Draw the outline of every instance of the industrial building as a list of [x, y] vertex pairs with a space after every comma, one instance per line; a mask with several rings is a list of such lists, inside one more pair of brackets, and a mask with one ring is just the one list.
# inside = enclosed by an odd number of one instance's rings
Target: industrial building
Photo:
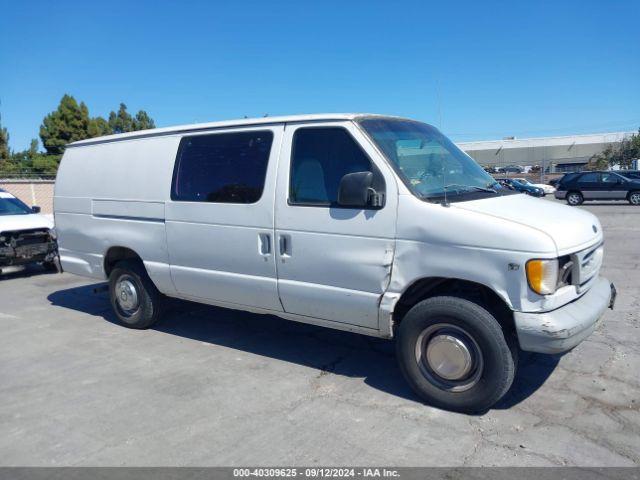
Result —
[[592, 156], [601, 152], [609, 145], [617, 143], [637, 132], [617, 132], [593, 134], [519, 139], [510, 137], [500, 140], [465, 142], [460, 142], [456, 144], [483, 166], [502, 168], [513, 165], [522, 166], [540, 166], [544, 172], [552, 173], [557, 172], [577, 171], [583, 168]]

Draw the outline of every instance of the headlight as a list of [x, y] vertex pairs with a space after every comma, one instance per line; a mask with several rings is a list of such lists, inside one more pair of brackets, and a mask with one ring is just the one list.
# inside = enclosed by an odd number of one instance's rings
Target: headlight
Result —
[[558, 259], [544, 260], [536, 259], [534, 260], [529, 260], [526, 265], [526, 271], [528, 283], [531, 289], [535, 292], [542, 295], [546, 295], [555, 293], [558, 281]]

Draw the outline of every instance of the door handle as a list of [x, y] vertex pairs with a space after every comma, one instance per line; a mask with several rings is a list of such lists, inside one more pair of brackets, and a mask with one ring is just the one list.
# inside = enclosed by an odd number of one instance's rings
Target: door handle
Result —
[[262, 233], [258, 235], [259, 241], [259, 253], [264, 256], [269, 255], [270, 255], [271, 251], [271, 238], [270, 234], [266, 234]]
[[279, 240], [279, 248], [280, 254], [282, 257], [286, 257], [291, 256], [291, 239], [289, 235], [280, 235]]

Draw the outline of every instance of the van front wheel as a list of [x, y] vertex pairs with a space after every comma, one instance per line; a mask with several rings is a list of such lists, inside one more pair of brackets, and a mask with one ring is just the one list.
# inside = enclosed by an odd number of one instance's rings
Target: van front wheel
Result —
[[157, 289], [140, 263], [124, 259], [116, 264], [109, 277], [109, 286], [110, 298], [113, 310], [121, 323], [129, 328], [142, 329], [148, 328], [158, 320], [160, 313], [162, 295]]
[[514, 379], [517, 361], [517, 347], [510, 348], [508, 339], [494, 316], [482, 307], [468, 300], [456, 297], [442, 296], [427, 299], [415, 305], [405, 316], [399, 326], [396, 347], [401, 370], [410, 385], [419, 396], [431, 405], [448, 410], [472, 413], [485, 411], [499, 401], [509, 389]]

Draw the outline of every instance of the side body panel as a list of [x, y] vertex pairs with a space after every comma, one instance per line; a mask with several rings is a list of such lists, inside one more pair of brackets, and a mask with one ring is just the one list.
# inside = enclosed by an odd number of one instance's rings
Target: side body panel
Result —
[[600, 175], [601, 185], [602, 185], [601, 190], [603, 196], [601, 198], [613, 199], [618, 200], [623, 200], [627, 198], [627, 195], [630, 188], [630, 182], [624, 179], [620, 176], [614, 173], [603, 173]]
[[604, 185], [599, 181], [600, 177], [600, 173], [589, 173], [581, 175], [574, 183], [576, 188], [581, 192], [585, 200], [606, 199], [607, 193], [604, 189]]
[[285, 312], [350, 324], [377, 330], [379, 303], [388, 285], [393, 261], [397, 207], [397, 187], [394, 175], [364, 135], [350, 122], [333, 122], [313, 125], [316, 127], [342, 127], [348, 131], [382, 173], [386, 186], [386, 203], [383, 209], [375, 210], [293, 205], [288, 203], [292, 139], [297, 129], [309, 127], [308, 125], [287, 125], [279, 166], [276, 202], [276, 233], [278, 281], [279, 293]]
[[[278, 298], [274, 248], [274, 199], [278, 158], [284, 126], [280, 125], [206, 132], [201, 135], [215, 135], [243, 131], [272, 131], [273, 137], [262, 197], [254, 204], [231, 203], [220, 203], [168, 200], [166, 204], [166, 229], [171, 265], [171, 274], [178, 294], [197, 300], [215, 301], [281, 311], [282, 307]], [[169, 192], [170, 181], [165, 188]]]
[[170, 276], [164, 221], [165, 217], [164, 203], [168, 198], [173, 164], [179, 140], [177, 135], [67, 148], [57, 176], [54, 199], [54, 212], [61, 262], [65, 271], [104, 280], [104, 256], [110, 247], [119, 246], [130, 248], [139, 254], [143, 260], [151, 278], [161, 292], [169, 294], [175, 291]]

